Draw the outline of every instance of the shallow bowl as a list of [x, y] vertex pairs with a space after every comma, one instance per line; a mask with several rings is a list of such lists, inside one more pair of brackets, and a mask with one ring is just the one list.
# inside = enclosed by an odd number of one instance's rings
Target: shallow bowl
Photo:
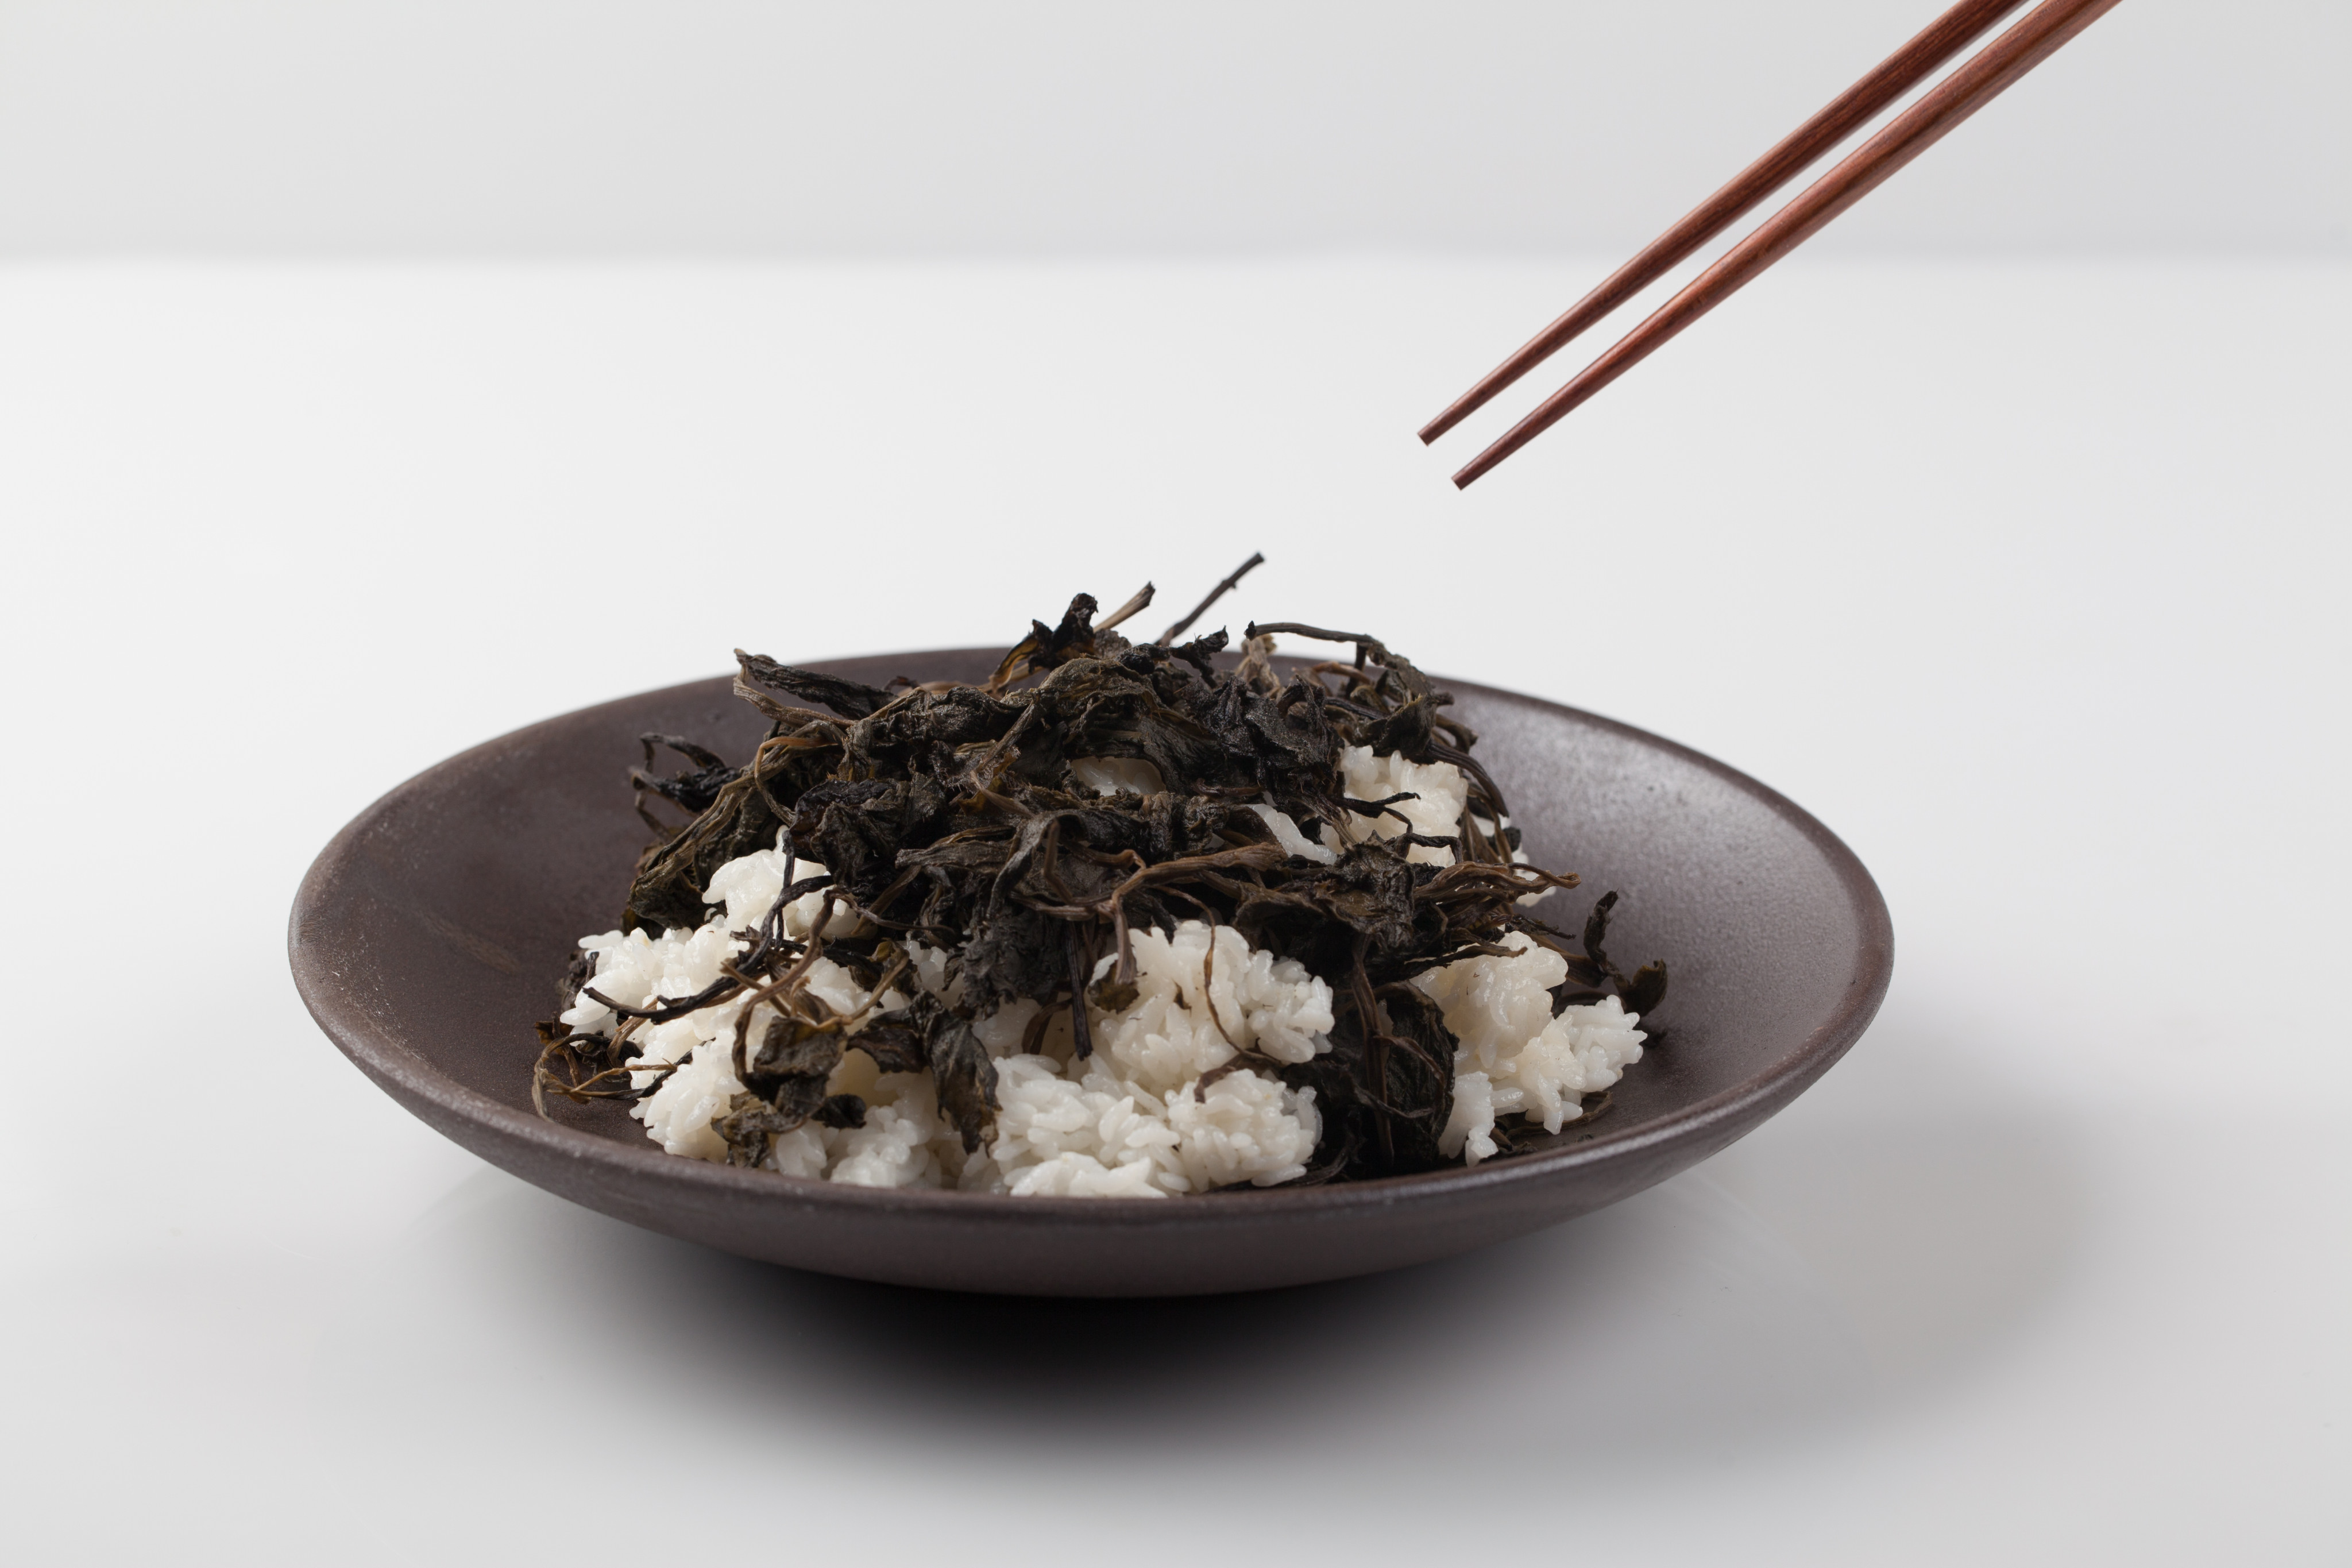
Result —
[[[557, 983], [580, 935], [612, 928], [645, 832], [624, 779], [644, 731], [686, 734], [735, 758], [749, 755], [764, 722], [719, 678], [627, 698], [525, 728], [453, 757], [399, 786], [342, 829], [305, 876], [289, 922], [293, 975], [312, 1016], [363, 1072], [419, 1118], [488, 1161], [575, 1202], [649, 1228], [791, 1267], [916, 1286], [1038, 1295], [1132, 1296], [1233, 1291], [1349, 1277], [1445, 1257], [1569, 1219], [1631, 1195], [1719, 1151], [1792, 1100], [1862, 1036], [1892, 973], [1892, 924], [1874, 883], [1850, 850], [1811, 816], [1761, 784], [1685, 747], [1602, 718], [1509, 692], [1448, 681], [1538, 864], [1583, 876], [1539, 913], [1573, 931], [1601, 891], [1621, 891], [1609, 947], [1622, 959], [1669, 961], [1672, 989], [1649, 1023], [1659, 1031], [1601, 1115], [1515, 1157], [1411, 1177], [1171, 1200], [1046, 1199], [922, 1190], [873, 1190], [727, 1167], [663, 1153], [617, 1106], [559, 1107], [555, 1122], [534, 1114], [528, 1088], [538, 1022], [557, 1008]], [[997, 652], [958, 649], [842, 661], [816, 667], [877, 685], [891, 678], [985, 679]]]

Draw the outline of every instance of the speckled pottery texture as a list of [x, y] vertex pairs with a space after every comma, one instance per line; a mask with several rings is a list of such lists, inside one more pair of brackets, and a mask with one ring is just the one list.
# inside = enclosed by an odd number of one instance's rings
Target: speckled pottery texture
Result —
[[[1616, 1088], [1612, 1110], [1518, 1156], [1407, 1178], [1164, 1200], [1031, 1198], [922, 1190], [880, 1191], [747, 1171], [665, 1154], [617, 1105], [531, 1110], [534, 1025], [556, 1008], [558, 981], [580, 935], [613, 927], [645, 833], [625, 780], [643, 731], [688, 734], [740, 759], [762, 734], [763, 721], [718, 678], [610, 702], [520, 730], [436, 765], [376, 802], [335, 837], [307, 874], [291, 913], [289, 950], [299, 991], [323, 1030], [369, 1077], [416, 1116], [486, 1160], [571, 1200], [643, 1226], [793, 1268], [922, 1287], [1037, 1295], [1144, 1296], [1248, 1290], [1366, 1274], [1459, 1253], [1595, 1211], [1663, 1180], [1727, 1146], [1796, 1098], [1862, 1036], [1886, 992], [1894, 955], [1890, 916], [1867, 870], [1827, 828], [1770, 789], [1705, 756], [1625, 725], [1528, 697], [1447, 680], [1538, 865], [1580, 873], [1582, 887], [1553, 895], [1541, 913], [1573, 931], [1595, 896], [1619, 889], [1612, 951], [1670, 961], [1672, 992], [1649, 1024], [1662, 1031]], [[1000, 649], [886, 655], [814, 667], [865, 681], [986, 679]]]

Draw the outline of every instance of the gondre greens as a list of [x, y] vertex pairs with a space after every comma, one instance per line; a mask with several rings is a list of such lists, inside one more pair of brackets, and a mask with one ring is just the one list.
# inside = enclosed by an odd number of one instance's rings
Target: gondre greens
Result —
[[[1605, 1084], [1641, 1052], [1634, 1024], [1664, 997], [1664, 963], [1625, 973], [1604, 950], [1613, 892], [1597, 900], [1576, 943], [1528, 907], [1578, 879], [1527, 865], [1507, 805], [1442, 689], [1373, 636], [1284, 622], [1248, 626], [1234, 663], [1224, 631], [1175, 640], [1256, 558], [1155, 642], [1133, 643], [1115, 629], [1150, 601], [1150, 586], [1103, 621], [1085, 594], [1052, 626], [1036, 621], [983, 684], [894, 682], [881, 689], [740, 652], [735, 691], [770, 721], [767, 736], [741, 767], [680, 736], [647, 735], [632, 783], [656, 839], [637, 864], [619, 931], [583, 943], [562, 1019], [544, 1026], [533, 1094], [630, 1100], [665, 1146], [738, 1164], [898, 1185], [915, 1179], [1024, 1192], [1171, 1192], [1404, 1173], [1507, 1151], [1606, 1104]], [[1335, 647], [1347, 656], [1278, 671], [1272, 657], [1277, 635]], [[657, 962], [707, 980], [682, 993], [655, 984]], [[692, 1018], [701, 1044], [652, 1047]], [[1189, 1027], [1192, 1056], [1162, 1048]], [[663, 750], [686, 765], [656, 772]]]

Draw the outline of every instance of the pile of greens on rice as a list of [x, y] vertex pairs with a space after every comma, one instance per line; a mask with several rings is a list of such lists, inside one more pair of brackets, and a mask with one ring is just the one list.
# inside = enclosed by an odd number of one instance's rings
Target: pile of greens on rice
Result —
[[[626, 1100], [650, 1136], [676, 1153], [836, 1182], [1053, 1194], [1152, 1196], [1405, 1173], [1505, 1153], [1597, 1110], [1645, 1037], [1635, 1026], [1664, 994], [1662, 963], [1626, 975], [1603, 951], [1612, 893], [1597, 901], [1575, 943], [1530, 908], [1577, 879], [1528, 865], [1507, 805], [1442, 690], [1374, 637], [1286, 623], [1248, 626], [1234, 665], [1224, 631], [1177, 642], [1201, 609], [1153, 642], [1133, 643], [1114, 629], [1150, 602], [1150, 587], [1101, 623], [1082, 594], [1055, 626], [1037, 622], [985, 683], [862, 684], [740, 653], [735, 691], [769, 719], [768, 736], [740, 768], [680, 736], [646, 736], [692, 764], [673, 777], [633, 773], [641, 812], [660, 836], [640, 860], [619, 929], [583, 940], [560, 1019], [544, 1026], [534, 1094]], [[1354, 647], [1351, 658], [1276, 670], [1276, 634]], [[682, 827], [660, 823], [656, 800], [691, 814]]]

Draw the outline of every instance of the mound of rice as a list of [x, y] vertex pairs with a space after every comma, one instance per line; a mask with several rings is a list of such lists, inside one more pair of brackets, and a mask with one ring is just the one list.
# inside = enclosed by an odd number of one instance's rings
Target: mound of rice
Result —
[[[1330, 1049], [1331, 987], [1297, 963], [1251, 947], [1234, 930], [1192, 921], [1133, 934], [1136, 1000], [1118, 1011], [1089, 1010], [1094, 1053], [1076, 1058], [1067, 1010], [1057, 1008], [1038, 1028], [1038, 1004], [1021, 999], [974, 1025], [997, 1066], [999, 1109], [990, 1140], [971, 1155], [940, 1111], [928, 1073], [880, 1073], [872, 1058], [852, 1047], [828, 1081], [827, 1093], [859, 1095], [868, 1105], [863, 1126], [838, 1129], [809, 1122], [777, 1138], [766, 1167], [790, 1175], [880, 1187], [933, 1186], [1022, 1194], [1163, 1197], [1246, 1183], [1267, 1187], [1304, 1175], [1322, 1131], [1312, 1089], [1295, 1089], [1236, 1058], [1245, 1054], [1297, 1064]], [[1554, 1010], [1549, 991], [1568, 978], [1561, 957], [1513, 932], [1507, 956], [1475, 956], [1423, 974], [1415, 983], [1436, 1001], [1457, 1043], [1454, 1104], [1440, 1149], [1472, 1164], [1496, 1153], [1496, 1119], [1521, 1115], [1554, 1132], [1579, 1115], [1578, 1097], [1607, 1088], [1642, 1054], [1643, 1033], [1616, 999]], [[714, 982], [782, 892], [788, 858], [781, 846], [726, 862], [703, 894], [713, 914], [696, 929], [584, 937], [595, 990], [625, 1008], [694, 994]], [[670, 1153], [723, 1162], [728, 1149], [711, 1124], [742, 1089], [731, 1064], [740, 996], [636, 1031], [635, 1089], [659, 1085], [631, 1111]], [[1375, 801], [1410, 791], [1420, 798], [1400, 803], [1412, 831], [1441, 837], [1454, 832], [1468, 794], [1459, 769], [1349, 749], [1343, 760], [1348, 795]], [[808, 988], [856, 1028], [915, 1000], [896, 988], [877, 998], [835, 963], [816, 959]], [[952, 1005], [961, 1000], [943, 952], [915, 943], [908, 949], [915, 983]], [[1283, 813], [1258, 808], [1290, 853], [1330, 860], [1337, 843], [1308, 841]], [[618, 1016], [584, 991], [561, 1020], [576, 1032], [609, 1032]], [[823, 893], [809, 893], [785, 910], [783, 935], [804, 939], [823, 911]], [[1079, 774], [1103, 794], [1158, 784], [1108, 763]], [[1403, 833], [1408, 821], [1351, 818], [1352, 835]], [[1412, 858], [1446, 864], [1450, 850], [1416, 845]], [[827, 935], [853, 931], [857, 916], [837, 911]], [[824, 868], [801, 858], [795, 877], [823, 875]]]

